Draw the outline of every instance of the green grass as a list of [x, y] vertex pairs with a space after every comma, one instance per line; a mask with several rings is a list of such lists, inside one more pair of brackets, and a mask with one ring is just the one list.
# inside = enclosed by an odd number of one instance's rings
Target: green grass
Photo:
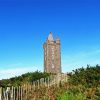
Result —
[[84, 94], [80, 93], [75, 94], [71, 93], [68, 91], [62, 94], [57, 97], [57, 100], [86, 100], [86, 96]]

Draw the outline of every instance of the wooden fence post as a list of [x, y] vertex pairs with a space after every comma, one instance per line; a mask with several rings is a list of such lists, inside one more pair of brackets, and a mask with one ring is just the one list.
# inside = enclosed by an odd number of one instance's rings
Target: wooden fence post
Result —
[[61, 74], [57, 74], [57, 84], [58, 88], [61, 80]]
[[37, 80], [37, 86], [39, 90], [39, 84], [40, 86], [39, 81], [39, 80]]
[[20, 100], [20, 94], [21, 90], [20, 92], [20, 86], [18, 87], [19, 89], [18, 93], [19, 91], [19, 100]]
[[50, 75], [50, 87], [52, 84], [52, 75]]
[[6, 91], [7, 99], [8, 100], [10, 99], [10, 87], [7, 87]]
[[13, 90], [14, 95], [13, 99], [14, 97], [14, 100], [15, 100], [16, 96], [15, 91], [15, 86], [14, 88], [14, 92]]
[[48, 76], [47, 81], [47, 85], [49, 89], [50, 83], [49, 85], [50, 81], [50, 78]]
[[33, 87], [35, 91], [35, 82], [33, 82]]
[[21, 85], [21, 100], [23, 99], [23, 87]]
[[2, 100], [2, 87], [0, 87], [0, 100]]
[[5, 88], [2, 88], [3, 98], [5, 100], [6, 100], [6, 93]]
[[45, 88], [47, 86], [46, 77], [44, 80]]
[[16, 92], [16, 99], [18, 100], [18, 87], [17, 85]]
[[66, 73], [66, 83], [68, 81], [68, 77]]
[[25, 84], [26, 96], [26, 100], [27, 100], [27, 83]]
[[14, 92], [13, 94], [14, 90], [13, 92], [13, 85], [11, 88], [11, 100], [15, 100], [13, 98]]

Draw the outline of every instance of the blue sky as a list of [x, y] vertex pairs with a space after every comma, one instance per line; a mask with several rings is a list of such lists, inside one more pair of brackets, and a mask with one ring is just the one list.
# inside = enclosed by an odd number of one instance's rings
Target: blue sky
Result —
[[0, 79], [4, 78], [8, 78], [17, 75], [30, 71], [40, 70], [43, 71], [43, 44], [47, 38], [50, 32], [52, 31], [54, 37], [59, 36], [61, 40], [62, 65], [62, 68], [63, 72], [68, 72], [72, 70], [80, 67], [85, 66], [88, 64], [93, 65], [100, 64], [100, 1], [98, 0], [0, 0]]

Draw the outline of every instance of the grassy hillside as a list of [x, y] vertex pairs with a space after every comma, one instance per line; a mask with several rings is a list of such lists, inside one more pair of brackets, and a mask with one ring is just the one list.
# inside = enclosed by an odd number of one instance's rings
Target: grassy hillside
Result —
[[32, 97], [34, 94], [34, 98], [36, 98], [38, 100], [100, 100], [100, 67], [99, 65], [92, 67], [88, 65], [87, 68], [81, 68], [74, 70], [72, 71], [74, 72], [69, 73], [69, 79], [67, 83], [63, 82], [59, 84], [61, 85], [59, 87], [56, 85], [49, 87], [51, 88], [42, 87], [39, 89], [38, 89], [32, 93], [31, 92]]
[[[59, 100], [100, 100], [100, 67], [99, 65], [93, 66], [95, 67], [87, 65], [87, 68], [81, 68], [74, 70], [72, 71], [74, 72], [69, 73], [70, 78], [69, 79], [67, 84], [64, 84], [66, 85], [62, 87], [62, 90], [65, 92], [61, 93], [63, 94], [58, 97], [62, 99]], [[64, 98], [66, 99], [63, 99]]]
[[[74, 70], [70, 73], [68, 73], [69, 77], [68, 82], [66, 83], [60, 83], [60, 85], [58, 88], [57, 85], [51, 86], [50, 88], [42, 87], [40, 88], [42, 89], [38, 89], [32, 93], [30, 92], [31, 95], [37, 98], [37, 100], [40, 100], [40, 98], [43, 98], [43, 100], [100, 100], [100, 67], [99, 65], [93, 66], [91, 66], [87, 65], [87, 68], [81, 68]], [[2, 80], [1, 79], [0, 84], [4, 86], [10, 85], [14, 85], [14, 86], [23, 84], [24, 83], [31, 82], [41, 78], [49, 76], [50, 74], [40, 72], [36, 71], [37, 72], [23, 74], [23, 75], [16, 77], [5, 80]]]
[[79, 84], [84, 85], [84, 86], [89, 88], [90, 87], [96, 86], [95, 87], [99, 86], [100, 82], [100, 66], [98, 65], [97, 65], [93, 67], [92, 67], [88, 65], [87, 64], [87, 68], [80, 68], [72, 71], [74, 72], [70, 73], [69, 72], [70, 77], [69, 82], [74, 85], [78, 85]]
[[50, 75], [51, 74], [45, 73], [43, 73], [39, 71], [34, 71], [36, 72], [30, 72], [25, 74], [21, 74], [23, 75], [16, 77], [18, 76], [8, 79], [0, 80], [0, 85], [4, 87], [9, 86], [13, 86], [11, 85], [16, 86], [23, 84], [35, 81], [39, 79], [44, 78]]

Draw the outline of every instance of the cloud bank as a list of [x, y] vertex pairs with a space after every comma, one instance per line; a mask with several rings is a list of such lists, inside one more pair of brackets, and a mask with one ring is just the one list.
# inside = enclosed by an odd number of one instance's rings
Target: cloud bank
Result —
[[63, 59], [62, 64], [63, 73], [64, 72], [70, 72], [75, 69], [82, 67], [86, 67], [88, 63], [89, 64], [92, 66], [95, 66], [96, 64], [100, 64], [100, 49], [96, 50], [87, 52], [82, 51], [76, 54], [69, 56], [63, 56], [64, 61]]
[[13, 68], [0, 70], [0, 79], [5, 79], [13, 77], [18, 76], [25, 73], [30, 72], [36, 71], [37, 69], [37, 67], [31, 67], [23, 68], [19, 67], [21, 68]]

